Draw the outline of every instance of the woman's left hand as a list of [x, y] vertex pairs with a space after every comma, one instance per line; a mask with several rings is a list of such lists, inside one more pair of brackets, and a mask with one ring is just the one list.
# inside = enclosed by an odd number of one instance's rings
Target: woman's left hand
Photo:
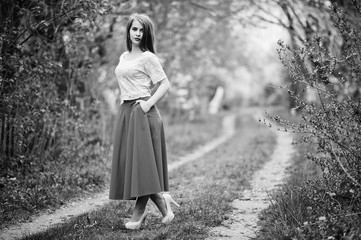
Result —
[[145, 114], [146, 113], [150, 110], [151, 107], [146, 101], [142, 100], [137, 100], [136, 102], [140, 104], [140, 106]]

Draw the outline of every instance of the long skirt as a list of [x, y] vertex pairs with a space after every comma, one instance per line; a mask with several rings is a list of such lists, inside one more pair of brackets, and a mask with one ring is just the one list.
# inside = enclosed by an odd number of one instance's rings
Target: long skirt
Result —
[[146, 114], [135, 100], [123, 102], [120, 106], [114, 134], [113, 154], [111, 172], [110, 192], [109, 199], [128, 200], [133, 200], [137, 197], [167, 191], [169, 191], [168, 175], [166, 147], [163, 124], [161, 117], [157, 108], [154, 105]]

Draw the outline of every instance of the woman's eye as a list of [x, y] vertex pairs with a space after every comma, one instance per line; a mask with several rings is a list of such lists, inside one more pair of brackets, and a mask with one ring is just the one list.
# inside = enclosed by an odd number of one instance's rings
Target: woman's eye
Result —
[[[134, 31], [138, 31], [138, 28], [134, 27], [132, 27], [131, 30]], [[139, 29], [139, 31], [143, 33], [143, 29]]]

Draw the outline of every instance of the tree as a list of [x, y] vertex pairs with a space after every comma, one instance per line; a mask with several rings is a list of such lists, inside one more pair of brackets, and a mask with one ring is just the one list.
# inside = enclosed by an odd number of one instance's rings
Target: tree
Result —
[[93, 53], [87, 43], [95, 38], [93, 30], [96, 16], [103, 14], [110, 8], [106, 2], [100, 3], [92, 1], [14, 1], [6, 0], [1, 2], [0, 35], [2, 40], [0, 64], [0, 125], [1, 132], [0, 136], [1, 144], [0, 150], [2, 170], [2, 175], [12, 174], [8, 170], [21, 169], [24, 175], [36, 161], [45, 161], [58, 156], [73, 140], [68, 131], [78, 126], [79, 115], [72, 107], [75, 103], [75, 94], [86, 91], [85, 87], [90, 67], [98, 52]]

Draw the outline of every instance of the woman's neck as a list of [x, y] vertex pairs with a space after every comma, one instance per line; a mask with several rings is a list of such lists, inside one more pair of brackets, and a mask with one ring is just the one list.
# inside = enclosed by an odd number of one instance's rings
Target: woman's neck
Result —
[[142, 53], [143, 52], [138, 46], [134, 46], [133, 44], [132, 48], [131, 53], [136, 54]]

